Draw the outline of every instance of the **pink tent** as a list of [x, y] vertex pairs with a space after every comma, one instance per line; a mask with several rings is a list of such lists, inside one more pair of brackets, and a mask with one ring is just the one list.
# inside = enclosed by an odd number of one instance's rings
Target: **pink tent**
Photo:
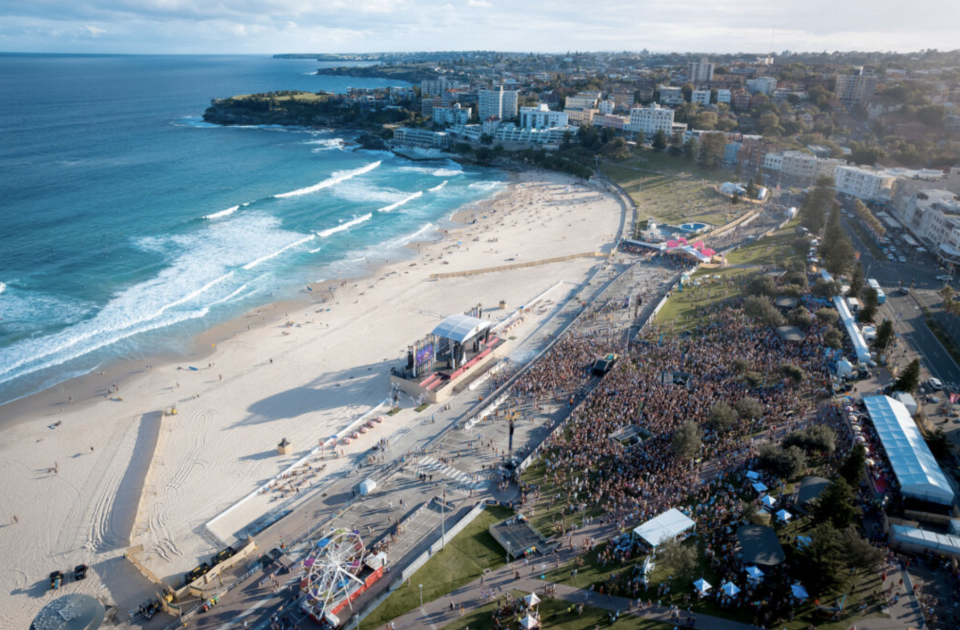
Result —
[[700, 251], [705, 255], [708, 256], [713, 256], [717, 253], [713, 250], [709, 248], [705, 248]]
[[671, 240], [667, 241], [667, 247], [670, 248], [674, 248], [680, 246], [679, 242], [675, 240]]
[[685, 245], [689, 244], [688, 243], [687, 239], [686, 239], [683, 237], [679, 237], [678, 240], [679, 243]]
[[693, 244], [695, 249], [702, 250], [704, 246], [704, 245], [703, 241], [698, 241]]

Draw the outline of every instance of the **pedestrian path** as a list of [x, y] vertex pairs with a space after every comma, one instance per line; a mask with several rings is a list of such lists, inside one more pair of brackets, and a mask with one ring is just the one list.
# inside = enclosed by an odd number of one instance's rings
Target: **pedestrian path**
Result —
[[451, 488], [469, 494], [471, 490], [476, 491], [486, 489], [490, 483], [488, 479], [481, 477], [479, 473], [471, 475], [460, 470], [452, 466], [445, 464], [430, 456], [423, 456], [419, 458], [418, 466], [418, 471], [427, 474], [440, 474], [456, 482]]

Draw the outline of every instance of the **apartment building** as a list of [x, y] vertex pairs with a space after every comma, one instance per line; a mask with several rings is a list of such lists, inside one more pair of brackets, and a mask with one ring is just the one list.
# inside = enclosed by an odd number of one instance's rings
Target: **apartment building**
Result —
[[691, 95], [691, 102], [697, 103], [705, 107], [710, 104], [711, 96], [711, 90], [694, 90]]
[[873, 96], [878, 80], [876, 75], [865, 72], [863, 67], [859, 67], [855, 73], [850, 75], [838, 75], [836, 80], [835, 91], [837, 98], [846, 104], [859, 103]]
[[809, 186], [815, 183], [818, 177], [823, 176], [834, 177], [836, 168], [846, 164], [845, 160], [828, 158], [819, 158], [812, 154], [801, 151], [792, 150], [778, 153], [768, 153], [764, 158], [763, 167], [765, 171], [777, 174], [776, 182], [782, 185]]
[[647, 107], [635, 107], [630, 110], [629, 123], [623, 128], [629, 132], [636, 133], [642, 131], [648, 142], [657, 131], [662, 131], [669, 136], [672, 132], [674, 120], [674, 112], [671, 108], [662, 107], [654, 103]]
[[880, 200], [890, 198], [892, 187], [898, 175], [885, 170], [880, 170], [872, 167], [845, 165], [836, 167], [835, 173], [836, 187], [838, 193], [864, 200]]
[[394, 130], [394, 136], [392, 142], [393, 146], [400, 148], [435, 149], [443, 149], [449, 146], [450, 139], [447, 133], [443, 132], [436, 132], [424, 129], [400, 127]]
[[763, 76], [752, 79], [746, 80], [746, 88], [753, 94], [761, 93], [768, 96], [772, 95], [777, 86], [777, 80], [775, 77], [767, 76]]
[[467, 124], [471, 118], [472, 112], [472, 108], [468, 107], [463, 107], [458, 103], [454, 103], [449, 106], [432, 107], [431, 118], [435, 124], [444, 125], [454, 125]]
[[564, 112], [551, 111], [546, 104], [540, 104], [535, 107], [520, 107], [520, 126], [525, 129], [542, 129], [569, 126], [568, 113]]
[[663, 105], [681, 105], [684, 101], [681, 88], [661, 85], [658, 89], [660, 93], [659, 96], [659, 103]]
[[708, 61], [706, 57], [702, 57], [697, 61], [689, 61], [687, 67], [687, 77], [689, 82], [696, 86], [707, 83], [713, 80], [715, 64]]
[[502, 85], [492, 90], [480, 90], [478, 93], [478, 114], [481, 120], [485, 120], [490, 117], [494, 116], [504, 120], [516, 118], [518, 114], [518, 105], [519, 91], [505, 90]]
[[910, 196], [901, 214], [905, 224], [911, 231], [931, 246], [942, 262], [952, 265], [960, 264], [960, 195], [950, 191], [935, 189], [927, 189], [918, 191]]

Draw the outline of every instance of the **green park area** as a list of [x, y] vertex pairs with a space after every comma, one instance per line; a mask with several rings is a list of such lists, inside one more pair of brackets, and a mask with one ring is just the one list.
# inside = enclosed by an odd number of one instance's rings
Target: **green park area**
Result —
[[701, 319], [700, 313], [706, 308], [741, 295], [743, 290], [743, 282], [766, 266], [784, 268], [794, 262], [804, 263], [804, 254], [795, 250], [793, 244], [797, 237], [795, 229], [799, 222], [795, 220], [771, 235], [748, 244], [727, 255], [725, 267], [702, 267], [691, 275], [691, 282], [681, 291], [675, 289], [656, 316], [656, 322], [675, 332], [689, 331], [696, 328]]
[[626, 160], [602, 166], [602, 171], [629, 193], [638, 207], [637, 216], [638, 224], [651, 219], [660, 223], [677, 224], [688, 222], [703, 222], [713, 226], [723, 225], [735, 219], [755, 206], [746, 203], [734, 204], [713, 189], [724, 181], [729, 181], [734, 175], [728, 171], [715, 169], [702, 169], [686, 160], [663, 153], [644, 151]]
[[409, 579], [409, 586], [403, 584], [392, 594], [360, 624], [361, 629], [374, 630], [382, 627], [389, 621], [418, 608], [420, 604], [420, 592], [418, 585], [423, 584], [423, 602], [433, 601], [477, 579], [488, 569], [494, 570], [504, 565], [505, 559], [502, 549], [488, 531], [490, 526], [513, 515], [513, 510], [500, 507], [488, 507], [447, 544], [445, 549], [438, 552]]

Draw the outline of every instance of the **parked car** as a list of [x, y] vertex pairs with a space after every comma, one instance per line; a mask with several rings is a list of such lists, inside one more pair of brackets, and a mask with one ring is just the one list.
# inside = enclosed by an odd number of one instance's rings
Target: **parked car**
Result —
[[933, 391], [938, 391], [942, 389], [943, 385], [941, 381], [934, 377], [928, 379], [927, 383]]
[[939, 281], [948, 282], [952, 279], [952, 276], [948, 275], [937, 275], [935, 279]]
[[907, 261], [906, 257], [902, 255], [901, 254], [898, 258], [899, 262], [902, 263], [906, 263]]

